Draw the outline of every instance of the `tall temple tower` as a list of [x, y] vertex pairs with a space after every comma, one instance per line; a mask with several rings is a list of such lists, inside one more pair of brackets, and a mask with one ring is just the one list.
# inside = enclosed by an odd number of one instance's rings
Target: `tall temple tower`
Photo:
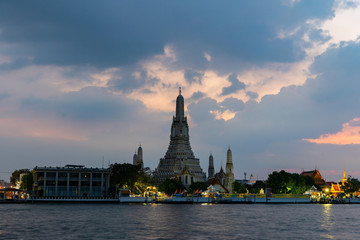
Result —
[[138, 148], [137, 154], [136, 155], [136, 151], [133, 157], [133, 165], [141, 165], [141, 169], [145, 168], [144, 167], [143, 162], [143, 154], [141, 144], [140, 144]]
[[233, 167], [232, 157], [232, 153], [229, 146], [227, 153], [226, 169], [225, 182], [225, 187], [230, 191], [228, 192], [232, 192], [232, 185], [235, 180], [234, 178]]
[[345, 169], [344, 168], [343, 174], [342, 183], [343, 186], [347, 181]]
[[154, 170], [154, 177], [158, 179], [161, 182], [168, 178], [178, 178], [187, 188], [193, 182], [204, 182], [204, 174], [200, 166], [199, 159], [195, 157], [190, 145], [189, 136], [189, 127], [187, 121], [187, 117], [184, 116], [184, 99], [181, 93], [181, 88], [179, 88], [179, 94], [176, 100], [176, 114], [173, 118], [171, 127], [170, 142], [164, 158], [161, 158], [157, 168]]
[[136, 149], [135, 152], [133, 156], [133, 165], [137, 165], [138, 155], [137, 157]]
[[208, 179], [213, 178], [215, 176], [214, 169], [214, 160], [212, 154], [210, 154], [209, 159], [208, 175]]

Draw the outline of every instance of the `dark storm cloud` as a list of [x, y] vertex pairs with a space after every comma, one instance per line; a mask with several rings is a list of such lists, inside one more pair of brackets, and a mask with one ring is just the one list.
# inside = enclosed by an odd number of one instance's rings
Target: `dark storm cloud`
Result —
[[[350, 121], [349, 126], [354, 127], [360, 127], [360, 122], [358, 121]], [[360, 135], [360, 132], [359, 133]]]
[[[0, 62], [0, 72], [1, 70], [5, 71], [8, 70], [12, 70], [20, 68], [28, 65], [31, 64], [31, 60], [28, 58], [18, 57], [20, 58], [15, 57], [12, 61], [3, 63], [1, 64]], [[1, 33], [0, 35], [0, 40], [1, 38]]]
[[228, 87], [224, 87], [222, 90], [221, 96], [222, 95], [228, 95], [232, 93], [235, 93], [240, 90], [245, 89], [245, 85], [244, 83], [239, 81], [236, 74], [232, 73], [228, 78], [228, 79], [231, 83], [232, 84]]
[[205, 98], [196, 103], [189, 104], [187, 108], [192, 119], [195, 123], [203, 123], [207, 121], [213, 121], [211, 120], [215, 117], [209, 112], [212, 111], [220, 109], [220, 108], [215, 100], [209, 98]]
[[[314, 80], [309, 80], [307, 87], [310, 98], [320, 104], [334, 104], [335, 110], [346, 111], [354, 111], [358, 107], [354, 107], [359, 103], [359, 96], [360, 82], [358, 76], [360, 76], [360, 44], [351, 44], [342, 48], [337, 48], [329, 50], [324, 54], [318, 57], [317, 58], [311, 69], [313, 73], [319, 73], [323, 75]], [[360, 117], [360, 108], [355, 111]], [[347, 108], [340, 109], [345, 106]]]
[[[143, 70], [139, 71], [135, 68], [134, 67], [130, 67], [125, 70], [119, 70], [115, 72], [114, 71], [113, 78], [109, 80], [107, 86], [111, 89], [118, 91], [129, 92], [136, 88], [137, 88], [143, 85], [145, 81], [144, 79], [146, 78], [146, 74]], [[138, 72], [140, 76], [138, 78], [134, 76], [134, 72]], [[158, 80], [152, 79], [156, 82]]]
[[198, 92], [194, 92], [192, 96], [189, 98], [192, 100], [197, 100], [205, 96], [205, 94], [199, 91]]
[[191, 84], [192, 83], [196, 82], [201, 83], [201, 80], [204, 74], [203, 73], [191, 70], [186, 70], [184, 74], [184, 76], [187, 82]]
[[243, 101], [241, 100], [235, 99], [237, 98], [229, 97], [231, 98], [226, 98], [222, 103], [221, 101], [220, 105], [232, 111], [239, 111], [243, 109], [244, 109], [245, 105]]
[[[336, 133], [342, 129], [342, 124], [348, 122], [356, 117], [360, 117], [360, 96], [359, 92], [360, 86], [359, 76], [360, 72], [360, 44], [351, 44], [346, 47], [329, 50], [326, 54], [317, 57], [312, 67], [312, 72], [319, 75], [314, 79], [310, 79], [302, 86], [291, 86], [282, 88], [279, 94], [264, 96], [259, 104], [253, 101], [247, 102], [244, 108], [236, 114], [235, 118], [230, 121], [224, 122], [215, 119], [207, 120], [199, 118], [196, 111], [202, 111], [206, 113], [211, 110], [218, 110], [217, 104], [209, 100], [189, 105], [189, 111], [191, 118], [194, 113], [198, 124], [197, 131], [205, 133], [199, 141], [204, 142], [218, 146], [225, 142], [232, 142], [237, 151], [247, 154], [256, 154], [266, 151], [270, 144], [277, 145], [281, 149], [283, 143], [297, 141], [306, 138], [317, 138], [324, 133]], [[282, 166], [292, 159], [282, 159]], [[208, 132], [213, 126], [217, 126], [215, 130]], [[216, 137], [209, 136], [214, 133]]]
[[28, 98], [22, 100], [21, 107], [22, 111], [26, 112], [33, 115], [41, 115], [45, 118], [49, 116], [56, 116], [62, 118], [86, 123], [87, 122], [110, 122], [115, 120], [127, 121], [131, 121], [138, 116], [139, 113], [144, 111], [145, 107], [142, 103], [119, 96], [114, 96], [106, 92], [106, 90], [98, 88], [93, 88], [89, 87], [77, 92], [73, 92], [65, 94], [59, 97], [55, 97], [50, 99]]
[[54, 1], [50, 4], [46, 1], [1, 1], [0, 6], [0, 27], [1, 31], [0, 40], [5, 43], [12, 44], [6, 51], [7, 55], [32, 57], [35, 64], [78, 65], [90, 65], [98, 67], [111, 67], [131, 64], [152, 55], [161, 53], [165, 44], [173, 44], [184, 51], [179, 54], [180, 62], [189, 64], [208, 64], [203, 55], [203, 50], [216, 54], [226, 55], [232, 58], [241, 59], [252, 62], [281, 61], [292, 62], [301, 57], [292, 40], [276, 38], [277, 32], [283, 27], [285, 21], [287, 27], [291, 28], [295, 27], [306, 19], [326, 16], [331, 12], [332, 1], [303, 1], [296, 3], [296, 7], [287, 7], [282, 0], [274, 1], [231, 1], [227, 2], [209, 1], [183, 1], [179, 2], [165, 1], [107, 1], [103, 2], [93, 1], [68, 1]]
[[12, 95], [7, 92], [4, 92], [0, 93], [0, 102], [3, 101], [3, 100], [8, 98], [11, 97], [11, 96]]
[[248, 91], [247, 90], [246, 95], [252, 99], [256, 99], [258, 96], [258, 94], [256, 92]]

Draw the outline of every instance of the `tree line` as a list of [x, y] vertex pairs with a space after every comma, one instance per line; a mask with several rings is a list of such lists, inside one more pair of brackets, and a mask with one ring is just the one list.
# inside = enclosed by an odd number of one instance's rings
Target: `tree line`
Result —
[[[125, 188], [130, 190], [134, 193], [142, 193], [150, 186], [158, 186], [159, 191], [164, 192], [169, 195], [182, 192], [185, 188], [189, 193], [194, 193], [206, 190], [208, 186], [203, 182], [194, 182], [186, 189], [180, 181], [173, 179], [167, 179], [160, 183], [152, 177], [151, 169], [147, 168], [141, 169], [141, 165], [136, 165], [125, 163], [122, 164], [116, 163], [109, 166], [111, 170], [110, 183], [110, 192], [114, 194], [121, 188]], [[313, 178], [294, 173], [288, 173], [283, 170], [279, 172], [275, 171], [269, 175], [266, 181], [256, 181], [254, 185], [245, 184], [235, 181], [232, 186], [234, 193], [248, 193], [257, 194], [262, 189], [270, 188], [273, 194], [301, 194], [308, 190], [313, 186], [320, 190], [321, 188], [315, 182]], [[14, 170], [10, 178], [10, 182], [14, 185], [20, 180], [20, 175], [23, 174], [20, 188], [24, 190], [32, 190], [33, 182], [33, 171], [26, 169]], [[349, 177], [346, 183], [341, 188], [346, 195], [352, 195], [360, 189], [360, 182], [355, 178]]]

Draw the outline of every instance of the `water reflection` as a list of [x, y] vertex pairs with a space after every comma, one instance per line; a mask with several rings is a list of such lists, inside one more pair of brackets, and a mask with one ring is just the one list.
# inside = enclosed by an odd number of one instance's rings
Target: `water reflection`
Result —
[[323, 208], [321, 224], [321, 228], [324, 233], [320, 236], [326, 237], [324, 238], [334, 239], [334, 236], [331, 234], [333, 229], [334, 222], [334, 218], [332, 212], [332, 204], [322, 204]]
[[208, 240], [229, 239], [330, 239], [358, 239], [360, 235], [360, 229], [358, 225], [360, 221], [359, 205], [355, 205], [287, 204], [256, 204], [248, 205], [242, 204], [234, 205], [220, 204], [208, 205], [186, 204], [173, 205], [167, 204], [150, 204], [146, 205], [134, 204], [124, 205], [116, 204], [0, 204], [0, 211], [2, 215], [0, 219], [0, 239], [108, 239], [147, 239], [151, 240], [158, 239], [204, 239]]

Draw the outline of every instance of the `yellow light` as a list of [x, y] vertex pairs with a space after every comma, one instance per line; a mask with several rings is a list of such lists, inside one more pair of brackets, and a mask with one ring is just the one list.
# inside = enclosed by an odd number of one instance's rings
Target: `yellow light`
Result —
[[324, 190], [327, 192], [329, 192], [329, 189], [327, 188]]

